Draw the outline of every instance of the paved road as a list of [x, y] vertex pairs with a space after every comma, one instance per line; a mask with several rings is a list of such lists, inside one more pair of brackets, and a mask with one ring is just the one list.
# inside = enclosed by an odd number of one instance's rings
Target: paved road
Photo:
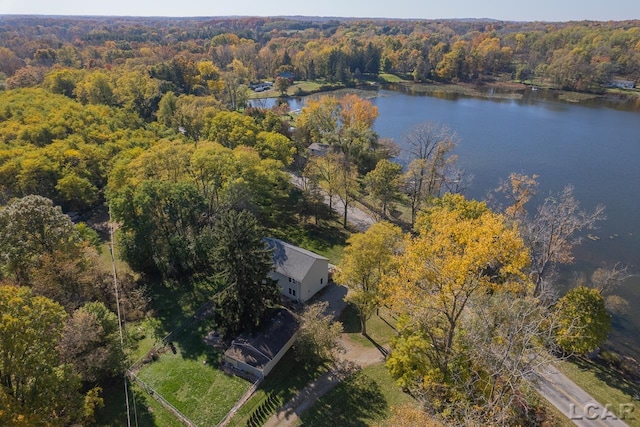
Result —
[[[363, 232], [376, 222], [373, 216], [352, 205], [347, 208], [347, 216], [348, 222], [352, 224], [356, 229]], [[344, 214], [344, 204], [339, 197], [334, 196], [331, 204], [333, 211], [337, 213], [341, 218]], [[291, 182], [298, 188], [304, 188], [304, 178], [303, 178], [290, 172]], [[329, 205], [329, 196], [323, 192], [325, 205]]]
[[[550, 366], [538, 370], [539, 380], [533, 384], [540, 393], [560, 411], [580, 427], [608, 427], [619, 427], [628, 426], [625, 422], [617, 418], [610, 408], [606, 408], [554, 367]], [[633, 406], [621, 406], [622, 410], [632, 411]], [[629, 412], [629, 416], [640, 416]], [[621, 403], [616, 401], [615, 406]]]

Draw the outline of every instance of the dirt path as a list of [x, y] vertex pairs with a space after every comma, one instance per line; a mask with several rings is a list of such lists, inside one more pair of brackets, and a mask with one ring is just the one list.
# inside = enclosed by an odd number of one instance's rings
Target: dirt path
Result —
[[[383, 362], [385, 358], [384, 354], [378, 348], [365, 346], [353, 341], [347, 333], [341, 335], [340, 344], [342, 348], [337, 365], [329, 372], [323, 375], [307, 386], [281, 408], [272, 417], [268, 419], [264, 426], [276, 427], [283, 426], [298, 426], [300, 422], [299, 416], [322, 396], [330, 391], [343, 380], [362, 368]], [[338, 318], [345, 307], [344, 297], [347, 292], [344, 286], [333, 284], [324, 289], [318, 300], [329, 302], [327, 312]]]
[[321, 397], [330, 391], [342, 381], [362, 368], [379, 363], [384, 362], [384, 356], [381, 351], [376, 348], [362, 346], [361, 344], [353, 342], [347, 334], [343, 334], [340, 340], [344, 352], [340, 354], [340, 359], [333, 370], [323, 375], [299, 392], [299, 394], [288, 402], [266, 421], [264, 427], [296, 426], [300, 425], [300, 415], [311, 406]]

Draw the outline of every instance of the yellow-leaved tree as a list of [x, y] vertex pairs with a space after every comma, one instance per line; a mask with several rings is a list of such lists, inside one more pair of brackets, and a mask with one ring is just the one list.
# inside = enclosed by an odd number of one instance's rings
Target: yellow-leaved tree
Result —
[[375, 224], [368, 229], [365, 233], [355, 234], [349, 238], [336, 274], [334, 280], [349, 287], [349, 292], [346, 299], [355, 305], [359, 313], [362, 334], [367, 336], [366, 322], [380, 305], [382, 300], [379, 285], [384, 274], [390, 273], [395, 269], [394, 256], [398, 251], [402, 242], [402, 232], [400, 228], [390, 223], [382, 221]]
[[[414, 235], [406, 235], [404, 251], [395, 258], [396, 268], [382, 278], [381, 290], [387, 296], [386, 300], [401, 317], [398, 327], [399, 333], [392, 343], [393, 349], [387, 363], [391, 373], [402, 387], [423, 396], [438, 411], [445, 411], [448, 402], [473, 400], [469, 395], [477, 384], [469, 386], [473, 380], [493, 371], [491, 367], [482, 366], [468, 336], [473, 330], [464, 322], [488, 304], [483, 300], [487, 295], [496, 297], [507, 294], [516, 298], [524, 297], [532, 291], [525, 272], [529, 264], [529, 255], [516, 226], [509, 224], [505, 217], [488, 209], [485, 203], [467, 200], [461, 195], [446, 194], [443, 198], [433, 200], [430, 206], [418, 215]], [[483, 326], [482, 333], [494, 338], [501, 332], [492, 325]]]

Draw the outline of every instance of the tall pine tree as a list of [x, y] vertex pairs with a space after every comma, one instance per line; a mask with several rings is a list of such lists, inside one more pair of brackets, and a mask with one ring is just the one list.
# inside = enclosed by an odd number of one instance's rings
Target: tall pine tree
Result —
[[214, 226], [213, 233], [217, 240], [212, 251], [212, 261], [216, 272], [215, 278], [222, 290], [217, 297], [215, 316], [217, 324], [228, 336], [244, 330], [251, 331], [258, 327], [268, 308], [274, 304], [278, 297], [278, 290], [276, 282], [266, 276], [273, 266], [271, 253], [263, 239], [263, 230], [250, 212], [230, 210], [223, 214]]

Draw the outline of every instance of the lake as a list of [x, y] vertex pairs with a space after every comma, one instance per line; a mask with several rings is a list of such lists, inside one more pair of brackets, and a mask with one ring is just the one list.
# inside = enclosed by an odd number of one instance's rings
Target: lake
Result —
[[[374, 128], [381, 137], [392, 138], [403, 148], [404, 135], [419, 124], [428, 121], [444, 124], [457, 134], [458, 165], [474, 176], [466, 195], [471, 198], [482, 199], [512, 172], [539, 175], [538, 201], [551, 192], [559, 192], [567, 185], [574, 185], [576, 197], [584, 209], [590, 210], [599, 204], [605, 204], [607, 219], [599, 223], [597, 230], [589, 232], [599, 240], [586, 239], [575, 250], [576, 262], [564, 271], [568, 277], [572, 271], [591, 271], [600, 266], [621, 262], [628, 265], [633, 276], [617, 292], [629, 301], [631, 310], [627, 315], [614, 317], [614, 331], [610, 338], [615, 347], [640, 359], [640, 312], [634, 308], [640, 306], [640, 190], [640, 112], [636, 106], [614, 102], [591, 102], [587, 104], [574, 104], [550, 99], [541, 92], [527, 92], [523, 99], [513, 100], [482, 98], [420, 96], [380, 89], [372, 101], [380, 112]], [[292, 100], [291, 109], [303, 107], [303, 100]], [[410, 159], [404, 150], [398, 157], [404, 164]]]

